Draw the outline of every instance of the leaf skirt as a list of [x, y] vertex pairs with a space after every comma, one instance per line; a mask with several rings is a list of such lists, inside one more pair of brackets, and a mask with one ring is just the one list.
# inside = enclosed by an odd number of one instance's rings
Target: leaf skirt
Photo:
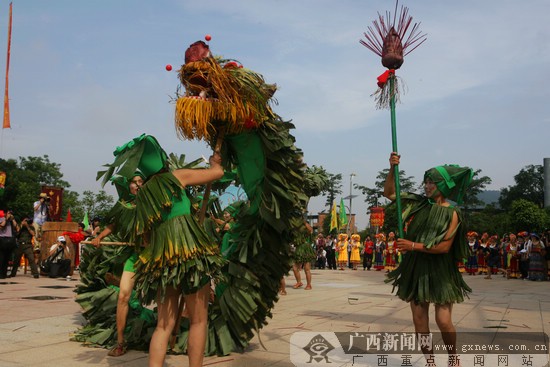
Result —
[[387, 283], [392, 283], [398, 297], [406, 302], [443, 304], [463, 302], [465, 296], [467, 297], [472, 290], [465, 282], [459, 270], [450, 253], [444, 254], [430, 254], [415, 252], [407, 252], [403, 257], [402, 261], [398, 268], [388, 274]]
[[155, 300], [159, 292], [160, 300], [164, 299], [166, 287], [182, 288], [184, 294], [192, 294], [204, 286], [212, 278], [219, 278], [221, 268], [225, 262], [221, 256], [217, 245], [211, 242], [208, 236], [192, 216], [185, 214], [167, 220], [152, 228], [149, 234], [148, 244], [140, 254], [136, 264], [136, 289], [144, 303], [148, 304]]

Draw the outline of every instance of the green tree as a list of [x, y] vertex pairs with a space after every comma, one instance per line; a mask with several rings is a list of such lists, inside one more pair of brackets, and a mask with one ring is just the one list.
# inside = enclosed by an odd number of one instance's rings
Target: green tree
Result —
[[328, 172], [321, 166], [318, 167], [314, 165], [306, 168], [304, 175], [304, 191], [307, 197], [309, 198], [317, 196], [324, 192], [329, 191], [329, 180], [330, 176]]
[[104, 190], [100, 190], [97, 194], [91, 191], [87, 190], [83, 192], [83, 197], [80, 201], [82, 210], [88, 213], [90, 219], [94, 217], [104, 217], [112, 207], [114, 200], [112, 196], [107, 194]]
[[84, 211], [81, 203], [79, 199], [79, 193], [69, 190], [64, 190], [63, 195], [62, 218], [67, 218], [68, 211], [70, 210], [73, 222], [81, 222], [84, 216]]
[[541, 208], [536, 204], [530, 201], [523, 199], [518, 199], [511, 203], [509, 213], [512, 226], [515, 232], [525, 230], [539, 233], [548, 228], [550, 221], [547, 211]]
[[486, 186], [492, 183], [492, 179], [487, 176], [480, 176], [482, 170], [478, 169], [474, 173], [472, 181], [467, 189], [463, 199], [463, 205], [465, 218], [469, 221], [470, 213], [470, 209], [477, 206], [483, 206], [484, 204], [480, 199], [479, 201], [478, 196], [486, 187]]
[[[378, 172], [376, 178], [375, 187], [373, 188], [356, 184], [353, 186], [357, 189], [360, 190], [365, 197], [365, 201], [369, 207], [377, 206], [381, 204], [380, 200], [383, 196], [384, 184], [389, 173], [389, 169], [387, 168]], [[413, 192], [416, 185], [414, 181], [412, 176], [406, 176], [405, 170], [400, 170], [399, 174], [400, 178], [399, 182], [400, 182], [401, 191], [408, 192]]]
[[63, 175], [60, 170], [61, 164], [50, 162], [48, 154], [41, 157], [19, 157], [20, 162], [19, 165], [22, 170], [33, 172], [37, 178], [37, 182], [43, 185], [55, 186], [65, 188], [71, 187], [68, 181], [62, 180]]
[[81, 221], [86, 210], [91, 215], [103, 216], [110, 209], [113, 203], [113, 198], [102, 191], [96, 194], [90, 191], [85, 192], [83, 201], [80, 201], [78, 192], [68, 190], [70, 184], [62, 178], [61, 165], [50, 161], [48, 155], [40, 157], [19, 157], [18, 160], [12, 159], [0, 159], [0, 170], [6, 172], [5, 194], [0, 197], [0, 208], [13, 210], [18, 219], [33, 215], [33, 205], [37, 198], [42, 186], [54, 186], [63, 188], [63, 205], [61, 214], [62, 218], [67, 218], [69, 208], [74, 221]]
[[543, 165], [529, 165], [521, 169], [518, 174], [514, 176], [515, 185], [502, 189], [499, 201], [500, 206], [505, 210], [510, 209], [513, 202], [519, 199], [523, 199], [531, 202], [535, 204], [540, 208], [544, 208], [544, 184]]
[[510, 216], [505, 212], [491, 204], [486, 206], [484, 209], [478, 212], [473, 212], [465, 218], [465, 222], [466, 230], [473, 230], [479, 233], [486, 233], [502, 235], [504, 233], [514, 231], [514, 229], [511, 225], [510, 220]]
[[486, 186], [492, 183], [492, 179], [487, 176], [480, 176], [481, 169], [477, 169], [479, 170], [474, 171], [472, 181], [468, 187], [465, 194], [463, 198], [463, 205], [465, 208], [470, 207], [482, 205], [485, 203], [478, 199], [478, 195], [486, 188]]
[[11, 159], [5, 160], [0, 158], [0, 170], [6, 172], [6, 179], [4, 195], [0, 199], [0, 207], [4, 209], [11, 209], [19, 219], [26, 216], [31, 216], [33, 212], [33, 203], [36, 201], [42, 185], [63, 187], [65, 189], [71, 185], [62, 179], [63, 175], [60, 170], [60, 164], [50, 162], [48, 155], [40, 157], [19, 157], [19, 160]]
[[328, 179], [326, 186], [320, 194], [327, 195], [327, 200], [325, 204], [326, 207], [331, 208], [333, 203], [338, 195], [342, 194], [342, 174], [335, 174], [327, 173]]

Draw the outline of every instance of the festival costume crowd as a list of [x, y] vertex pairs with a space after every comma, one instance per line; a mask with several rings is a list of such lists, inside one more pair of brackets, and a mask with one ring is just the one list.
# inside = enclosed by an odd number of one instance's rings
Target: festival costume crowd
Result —
[[[460, 272], [470, 275], [486, 275], [486, 279], [491, 279], [491, 275], [499, 274], [509, 279], [544, 280], [550, 279], [550, 272], [548, 266], [550, 255], [546, 250], [549, 239], [548, 233], [540, 235], [533, 232], [523, 231], [516, 233], [506, 233], [500, 239], [498, 235], [489, 236], [486, 232], [481, 235], [474, 231], [468, 231], [466, 237], [468, 241], [468, 256], [457, 262]], [[359, 248], [362, 258], [363, 270], [390, 271], [395, 269], [399, 264], [403, 254], [395, 246], [395, 235], [392, 231], [387, 236], [382, 232], [374, 235], [375, 241], [371, 241], [371, 236], [367, 236]], [[325, 237], [319, 233], [317, 240], [311, 246], [316, 248], [318, 254], [314, 267], [320, 269], [337, 269], [330, 265], [328, 254], [336, 252], [336, 257], [341, 256], [340, 269], [353, 268], [346, 260], [345, 255], [340, 255], [338, 249], [348, 246], [345, 241], [334, 241], [331, 235]], [[346, 234], [339, 234], [340, 239], [347, 238]], [[358, 234], [354, 234], [355, 238], [360, 238]]]
[[[473, 276], [482, 274], [486, 280], [497, 274], [508, 279], [520, 279], [537, 281], [550, 280], [550, 251], [547, 252], [548, 234], [539, 235], [538, 233], [523, 231], [516, 233], [507, 233], [501, 238], [497, 235], [489, 236], [486, 232], [481, 235], [474, 231], [468, 231], [466, 236], [468, 245], [467, 256], [456, 262], [461, 273]], [[369, 236], [361, 243], [359, 234], [353, 234], [360, 244], [358, 248], [361, 258], [359, 262], [348, 260], [347, 249], [352, 243], [346, 241], [347, 235], [343, 234], [338, 235], [339, 241], [333, 240], [331, 235], [325, 237], [320, 233], [315, 242], [310, 245], [317, 253], [317, 257], [312, 263], [314, 268], [321, 269], [345, 270], [347, 268], [357, 270], [357, 264], [362, 264], [363, 270], [381, 271], [388, 273], [398, 267], [402, 259], [402, 253], [395, 245], [395, 235], [392, 231], [387, 235], [381, 232], [374, 235], [375, 241]], [[337, 267], [333, 265], [329, 259], [331, 254], [340, 260]]]

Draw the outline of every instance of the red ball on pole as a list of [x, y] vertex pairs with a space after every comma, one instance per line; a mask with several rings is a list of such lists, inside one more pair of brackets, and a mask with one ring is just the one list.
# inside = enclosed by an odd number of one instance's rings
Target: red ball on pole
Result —
[[165, 67], [167, 71], [171, 71], [172, 70], [172, 66], [169, 64], [168, 63]]

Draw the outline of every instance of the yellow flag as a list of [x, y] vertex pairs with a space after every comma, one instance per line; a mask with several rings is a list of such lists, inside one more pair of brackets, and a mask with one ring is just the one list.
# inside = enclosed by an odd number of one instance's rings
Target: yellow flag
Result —
[[334, 229], [338, 230], [338, 216], [336, 208], [336, 204], [334, 201], [333, 204], [331, 212], [331, 216], [330, 231], [332, 232], [333, 228]]

